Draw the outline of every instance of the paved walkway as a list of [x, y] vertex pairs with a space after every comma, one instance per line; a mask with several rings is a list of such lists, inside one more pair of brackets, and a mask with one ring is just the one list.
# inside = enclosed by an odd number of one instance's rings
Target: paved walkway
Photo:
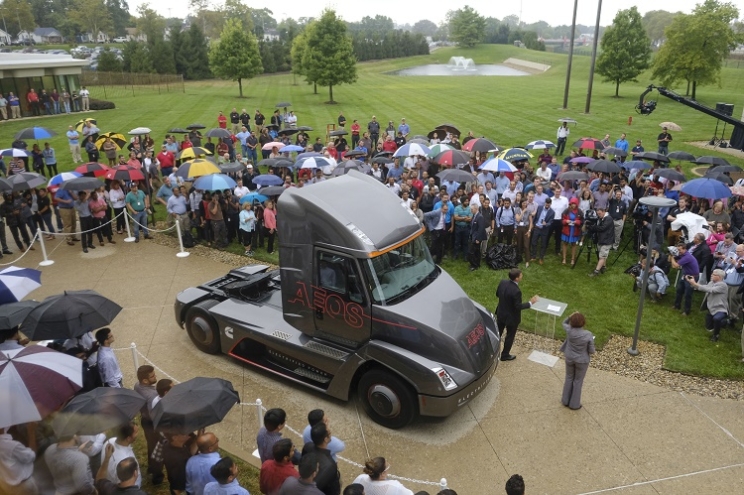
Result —
[[[115, 246], [100, 247], [86, 255], [60, 241], [48, 245], [53, 265], [41, 268], [43, 286], [31, 295], [37, 300], [70, 289], [95, 289], [124, 307], [112, 326], [116, 340], [114, 347], [126, 347], [133, 341], [140, 353], [159, 367], [158, 377], [168, 374], [180, 381], [197, 376], [219, 376], [231, 381], [245, 403], [261, 399], [266, 407], [283, 407], [288, 413], [288, 425], [301, 431], [307, 411], [320, 406], [329, 415], [334, 434], [347, 441], [344, 457], [360, 463], [369, 456], [385, 455], [395, 475], [437, 482], [443, 477], [459, 494], [488, 495], [502, 494], [505, 481], [514, 472], [525, 476], [529, 494], [575, 494], [616, 493], [624, 495], [740, 493], [744, 484], [744, 403], [687, 395], [590, 368], [585, 384], [583, 409], [571, 412], [560, 404], [564, 362], [560, 361], [553, 369], [527, 360], [528, 349], [516, 347], [517, 360], [500, 364], [496, 377], [481, 395], [457, 413], [444, 420], [424, 419], [401, 431], [387, 430], [370, 421], [356, 404], [337, 401], [237, 363], [224, 356], [210, 356], [198, 352], [174, 321], [173, 302], [178, 291], [225, 274], [229, 266], [203, 257], [177, 258], [173, 249], [145, 241], [135, 244], [122, 243], [120, 235]], [[223, 448], [250, 460], [258, 425], [256, 407], [235, 407], [223, 423], [214, 427]], [[129, 387], [134, 384], [134, 366], [130, 349], [117, 352]], [[361, 471], [350, 463], [340, 461], [343, 483], [348, 483]], [[38, 248], [19, 262], [19, 266], [36, 267], [42, 256]], [[407, 481], [403, 482], [414, 491], [425, 489], [434, 495], [439, 488]]]

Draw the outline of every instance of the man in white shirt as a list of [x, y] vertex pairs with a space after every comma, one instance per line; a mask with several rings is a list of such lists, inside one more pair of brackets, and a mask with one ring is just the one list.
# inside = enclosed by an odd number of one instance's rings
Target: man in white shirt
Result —
[[235, 197], [239, 199], [241, 198], [250, 192], [250, 191], [247, 187], [243, 186], [243, 184], [242, 180], [238, 179], [237, 181], [237, 185], [233, 192]]
[[561, 126], [557, 129], [557, 139], [556, 156], [562, 156], [564, 152], [567, 139], [570, 133], [566, 122], [563, 122]]
[[385, 185], [388, 189], [391, 192], [397, 196], [400, 196], [401, 189], [399, 184], [395, 182], [395, 181], [394, 177], [389, 177], [387, 178], [387, 182]]
[[32, 476], [34, 471], [34, 462], [36, 458], [34, 450], [26, 447], [19, 442], [14, 440], [10, 434], [2, 433], [0, 436], [0, 492], [5, 493], [24, 493], [33, 494], [38, 493], [37, 487]]
[[559, 186], [554, 188], [554, 195], [552, 199], [551, 209], [554, 211], [554, 218], [548, 238], [548, 243], [551, 236], [555, 235], [555, 254], [558, 255], [560, 251], [562, 227], [562, 214], [568, 207], [568, 198], [563, 196], [561, 188]]
[[82, 103], [82, 111], [90, 111], [89, 102], [90, 93], [84, 85], [79, 92], [79, 95], [81, 99]]
[[[134, 444], [139, 432], [139, 427], [133, 421], [118, 428], [116, 437], [111, 438], [105, 443], [112, 445], [114, 450], [109, 461], [106, 478], [117, 485], [120, 481], [117, 476], [116, 467], [121, 461], [129, 457], [136, 458], [132, 445]], [[135, 485], [139, 488], [141, 485], [141, 471], [138, 464], [137, 470], [138, 474]], [[101, 461], [102, 465], [106, 455], [106, 445], [101, 452]]]
[[121, 388], [123, 376], [117, 359], [111, 346], [115, 339], [110, 328], [103, 328], [96, 332], [95, 337], [99, 344], [98, 357], [97, 361], [98, 365], [98, 369], [101, 376], [104, 386], [116, 388]]
[[536, 176], [541, 178], [546, 181], [550, 181], [552, 176], [552, 172], [551, 170], [547, 168], [548, 163], [546, 162], [542, 162], [539, 167], [535, 172]]
[[403, 167], [410, 170], [414, 168], [417, 160], [417, 156], [408, 156], [404, 161]]
[[412, 210], [412, 205], [414, 201], [414, 200], [409, 197], [409, 192], [408, 190], [404, 190], [401, 194], [401, 200], [404, 205], [410, 210]]

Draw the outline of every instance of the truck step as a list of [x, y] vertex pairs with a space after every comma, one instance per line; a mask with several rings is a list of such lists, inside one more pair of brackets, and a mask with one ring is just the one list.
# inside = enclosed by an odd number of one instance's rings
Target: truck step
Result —
[[330, 382], [330, 378], [321, 375], [301, 367], [297, 367], [292, 371], [297, 375], [310, 379], [319, 383], [326, 384]]
[[348, 353], [327, 345], [316, 342], [311, 340], [305, 343], [304, 347], [308, 349], [328, 357], [339, 360], [345, 360], [349, 355]]

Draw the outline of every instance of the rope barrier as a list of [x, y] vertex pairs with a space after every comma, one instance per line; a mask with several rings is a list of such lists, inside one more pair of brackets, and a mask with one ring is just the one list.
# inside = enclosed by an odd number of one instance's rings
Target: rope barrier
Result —
[[39, 235], [41, 231], [39, 229], [30, 241], [28, 247], [23, 254], [19, 256], [19, 257], [8, 263], [6, 263], [0, 264], [0, 266], [8, 266], [18, 262], [19, 261], [27, 255], [30, 250], [32, 250], [33, 246], [34, 243], [39, 236]]
[[114, 217], [107, 222], [101, 225], [85, 231], [75, 232], [70, 233], [60, 232], [50, 232], [44, 231], [39, 229], [38, 231], [44, 234], [52, 236], [74, 236], [94, 232], [100, 229], [105, 226], [110, 224], [116, 220], [120, 216], [124, 214], [124, 211], [118, 215]]
[[162, 230], [160, 230], [149, 227], [143, 225], [138, 222], [127, 212], [127, 216], [136, 224], [140, 226], [141, 228], [145, 229], [149, 232], [153, 232], [162, 233], [167, 232], [177, 227], [174, 225], [166, 229]]

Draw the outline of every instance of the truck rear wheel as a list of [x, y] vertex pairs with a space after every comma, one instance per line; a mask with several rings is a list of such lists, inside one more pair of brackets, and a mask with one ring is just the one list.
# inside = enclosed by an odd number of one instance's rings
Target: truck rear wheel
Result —
[[[221, 350], [219, 329], [217, 323], [209, 313], [207, 308], [212, 305], [208, 304], [203, 307], [199, 305], [194, 306], [189, 309], [186, 314], [185, 324], [189, 337], [197, 348], [203, 352], [210, 354], [218, 354]], [[207, 303], [212, 302], [217, 303], [216, 301], [208, 301]]]
[[415, 396], [408, 385], [399, 377], [387, 371], [374, 369], [365, 373], [361, 378], [358, 385], [358, 396], [366, 412], [375, 422], [389, 428], [396, 429], [401, 428], [409, 424], [416, 415], [417, 411]]

